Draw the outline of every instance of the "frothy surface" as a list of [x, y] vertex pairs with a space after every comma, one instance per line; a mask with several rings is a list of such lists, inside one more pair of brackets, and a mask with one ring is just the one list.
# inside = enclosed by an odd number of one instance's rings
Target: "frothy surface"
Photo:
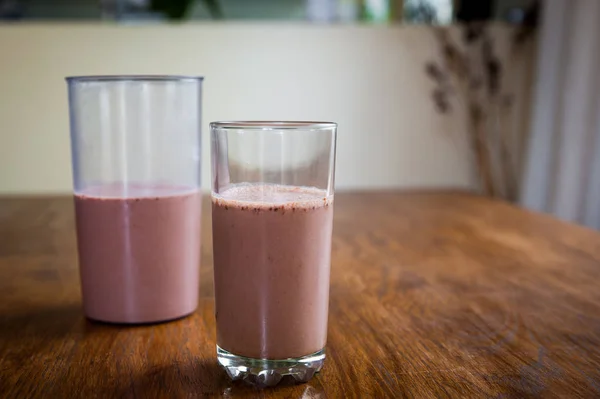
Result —
[[278, 205], [279, 206], [304, 206], [329, 205], [333, 200], [333, 196], [328, 196], [325, 190], [312, 187], [293, 186], [285, 185], [251, 184], [244, 184], [242, 185], [234, 185], [219, 193], [213, 193], [213, 201], [220, 203], [222, 202], [228, 205], [237, 206], [249, 205], [258, 207]]

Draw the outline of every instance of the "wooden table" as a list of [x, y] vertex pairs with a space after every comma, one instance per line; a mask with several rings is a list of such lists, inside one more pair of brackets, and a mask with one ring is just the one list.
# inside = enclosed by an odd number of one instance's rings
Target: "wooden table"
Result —
[[209, 203], [204, 204], [201, 301], [196, 315], [178, 321], [154, 326], [119, 327], [88, 322], [81, 313], [72, 204], [71, 198], [0, 199], [0, 397], [14, 398], [37, 396], [50, 398], [243, 396], [301, 398], [328, 397], [600, 397], [600, 234], [467, 193], [369, 193], [337, 195], [333, 249], [328, 356], [323, 372], [307, 384], [259, 391], [242, 383], [231, 383], [216, 364]]

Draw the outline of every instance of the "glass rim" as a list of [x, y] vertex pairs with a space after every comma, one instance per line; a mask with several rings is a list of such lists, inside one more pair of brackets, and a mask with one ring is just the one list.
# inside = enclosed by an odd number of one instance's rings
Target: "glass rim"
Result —
[[202, 81], [205, 77], [192, 75], [83, 75], [79, 76], [68, 76], [64, 78], [68, 83], [85, 82], [118, 82], [135, 81], [158, 82], [196, 81]]
[[211, 122], [210, 125], [211, 129], [225, 129], [248, 130], [317, 130], [337, 128], [337, 123], [321, 121], [259, 121], [223, 121]]

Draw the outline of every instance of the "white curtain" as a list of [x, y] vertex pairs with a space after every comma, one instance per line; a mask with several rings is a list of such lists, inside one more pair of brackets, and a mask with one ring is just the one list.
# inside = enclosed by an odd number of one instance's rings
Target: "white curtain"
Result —
[[580, 223], [600, 230], [600, 0], [545, 0], [543, 4], [542, 23], [540, 28], [533, 100], [533, 111], [527, 161], [521, 194], [521, 204], [535, 210], [551, 213], [562, 219]]

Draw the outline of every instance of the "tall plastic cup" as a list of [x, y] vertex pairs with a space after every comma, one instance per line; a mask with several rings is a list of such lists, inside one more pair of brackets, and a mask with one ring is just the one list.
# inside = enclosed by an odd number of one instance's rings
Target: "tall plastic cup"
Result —
[[199, 281], [200, 234], [201, 91], [202, 78], [182, 76], [84, 76], [68, 78], [73, 177], [79, 261], [84, 312], [88, 318], [106, 322], [123, 323], [148, 323], [175, 319], [192, 313], [197, 308]]

